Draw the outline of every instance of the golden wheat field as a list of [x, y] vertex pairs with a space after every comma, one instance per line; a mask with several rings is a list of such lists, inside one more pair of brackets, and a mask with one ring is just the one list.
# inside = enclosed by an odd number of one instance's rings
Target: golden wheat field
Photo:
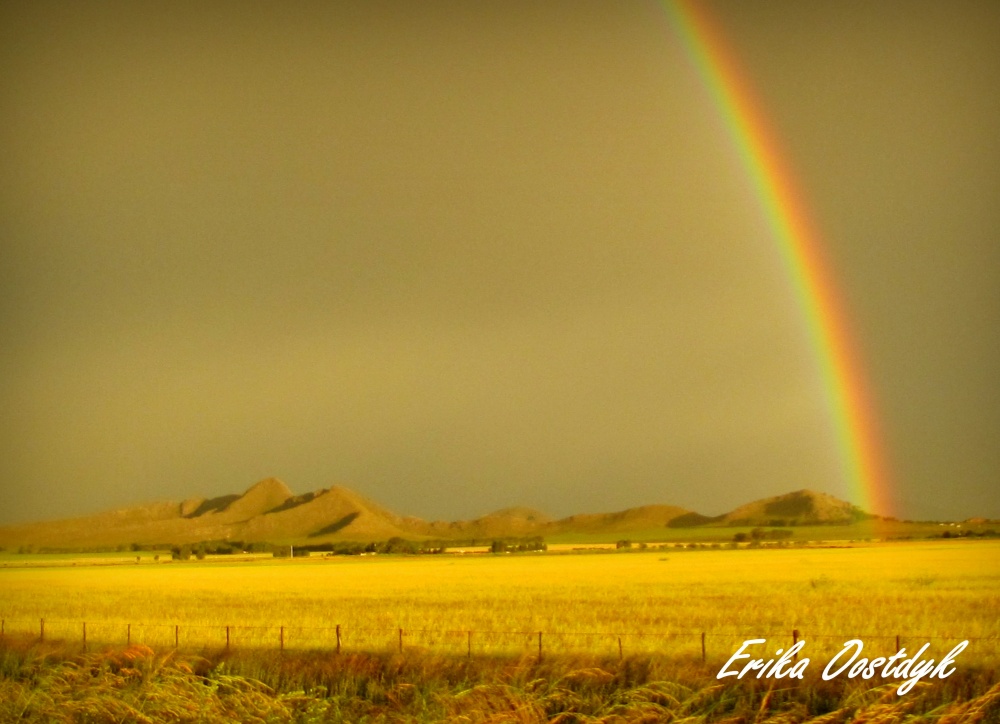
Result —
[[226, 645], [233, 647], [307, 649], [335, 648], [338, 625], [344, 651], [424, 650], [445, 653], [517, 653], [537, 650], [540, 631], [545, 652], [656, 653], [701, 656], [703, 632], [707, 658], [727, 657], [745, 638], [766, 638], [786, 645], [796, 629], [812, 651], [838, 650], [845, 640], [859, 637], [880, 650], [927, 640], [943, 647], [970, 638], [965, 658], [997, 655], [997, 613], [1000, 609], [1000, 543], [988, 541], [947, 541], [850, 547], [691, 551], [675, 549], [614, 554], [337, 557], [249, 562], [170, 562], [96, 567], [0, 568], [0, 610], [6, 633], [41, 634], [52, 640], [81, 641], [86, 622], [88, 641], [190, 647]]
[[[825, 722], [1000, 722], [997, 621], [1000, 599], [1000, 543], [993, 541], [941, 541], [852, 547], [755, 550], [678, 550], [572, 555], [503, 555], [325, 558], [236, 562], [144, 562], [125, 565], [0, 567], [0, 720], [31, 722], [560, 722]], [[820, 679], [822, 663], [850, 637], [864, 640], [866, 656], [895, 653], [897, 638], [910, 653], [928, 643], [928, 657], [939, 659], [961, 640], [970, 640], [948, 678], [928, 677], [900, 696], [898, 680]], [[819, 662], [801, 679], [716, 678], [721, 667], [746, 638], [767, 638], [769, 651], [790, 645], [793, 629], [806, 644], [801, 653]], [[342, 650], [336, 655], [338, 625]]]

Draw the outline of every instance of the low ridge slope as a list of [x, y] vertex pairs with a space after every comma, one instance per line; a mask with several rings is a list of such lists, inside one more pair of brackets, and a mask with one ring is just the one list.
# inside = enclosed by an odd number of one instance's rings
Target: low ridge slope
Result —
[[535, 536], [544, 534], [553, 522], [545, 513], [528, 507], [517, 506], [499, 510], [470, 521], [463, 521], [448, 525], [447, 531], [454, 537], [474, 539]]
[[676, 506], [662, 505], [646, 505], [613, 513], [573, 515], [555, 522], [552, 527], [554, 532], [584, 532], [589, 534], [602, 533], [612, 534], [625, 533], [665, 526], [672, 520], [691, 512], [686, 509]]
[[102, 546], [148, 540], [143, 538], [128, 538], [128, 534], [139, 534], [145, 531], [171, 526], [181, 519], [180, 504], [172, 502], [159, 502], [108, 511], [92, 515], [54, 521], [48, 521], [17, 525], [0, 528], [0, 546], [31, 545], [38, 547], [83, 546]]

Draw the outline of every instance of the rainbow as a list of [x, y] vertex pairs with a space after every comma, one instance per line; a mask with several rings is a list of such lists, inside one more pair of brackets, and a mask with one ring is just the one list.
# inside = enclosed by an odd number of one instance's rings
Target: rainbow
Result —
[[812, 222], [801, 192], [747, 80], [727, 41], [704, 7], [689, 0], [664, 0], [663, 5], [671, 23], [702, 78], [727, 127], [758, 196], [776, 240], [782, 260], [802, 308], [829, 405], [851, 501], [868, 511], [890, 516], [895, 510], [876, 414], [862, 368], [861, 359], [848, 327], [848, 317], [823, 249], [822, 238]]

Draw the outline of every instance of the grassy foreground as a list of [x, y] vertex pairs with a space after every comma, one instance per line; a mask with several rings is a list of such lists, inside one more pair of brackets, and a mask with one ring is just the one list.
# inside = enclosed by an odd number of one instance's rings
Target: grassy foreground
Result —
[[77, 654], [40, 645], [18, 646], [0, 645], [0, 721], [61, 723], [154, 722], [533, 722], [814, 722], [1000, 722], [1000, 691], [995, 671], [966, 668], [941, 682], [920, 684], [906, 696], [896, 696], [893, 685], [841, 679], [824, 682], [816, 675], [801, 682], [745, 680], [736, 684], [720, 684], [701, 663], [644, 657], [609, 660], [585, 656], [517, 659], [355, 654], [339, 656], [311, 654], [285, 655], [257, 653], [199, 656], [157, 652], [143, 646]]
[[[1000, 602], [1000, 541], [962, 540], [823, 549], [710, 550], [581, 555], [445, 556], [176, 563], [0, 569], [0, 721], [38, 722], [424, 722], [447, 721], [482, 722], [732, 722], [867, 721], [1000, 722], [1000, 641], [995, 630]], [[926, 679], [900, 697], [893, 677], [821, 679], [824, 664], [850, 637], [864, 640], [864, 656], [888, 656], [903, 645], [910, 654], [927, 642], [927, 658], [939, 659], [960, 640], [970, 640], [947, 678]], [[802, 654], [812, 659], [803, 679], [715, 678], [721, 667], [746, 638], [768, 638], [756, 655], [768, 656], [789, 645], [792, 628], [808, 643]], [[343, 652], [334, 655], [330, 633], [334, 624], [343, 626]], [[538, 631], [545, 631], [545, 655], [537, 657]], [[225, 650], [225, 627], [233, 626], [232, 648]], [[40, 641], [39, 618], [46, 618], [44, 641]], [[286, 650], [278, 651], [280, 630]]]

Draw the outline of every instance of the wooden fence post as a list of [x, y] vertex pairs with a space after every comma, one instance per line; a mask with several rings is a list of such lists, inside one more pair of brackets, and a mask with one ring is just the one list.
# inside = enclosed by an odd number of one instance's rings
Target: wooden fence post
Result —
[[[707, 660], [707, 632], [700, 632], [701, 658], [704, 664]], [[336, 624], [336, 652], [339, 656], [342, 651], [342, 625]], [[544, 654], [543, 639], [544, 631], [537, 631], [537, 638], [538, 659], [542, 660]], [[401, 627], [397, 629], [398, 639], [398, 651], [401, 655], [404, 651], [404, 639], [405, 629]], [[87, 627], [87, 622], [81, 623], [82, 645], [85, 652], [88, 646]], [[285, 626], [281, 625], [279, 629], [279, 648], [281, 652], [285, 652]], [[467, 630], [467, 657], [472, 659], [472, 646], [473, 630]], [[620, 660], [624, 660], [624, 649], [623, 638], [621, 634], [616, 635]], [[39, 641], [45, 642], [45, 618], [39, 618]], [[226, 633], [226, 649], [231, 650], [231, 625], [226, 625], [225, 629]], [[799, 643], [801, 632], [797, 629], [792, 629], [792, 637], [793, 647]], [[175, 648], [179, 648], [179, 624], [174, 625], [174, 642]], [[126, 635], [127, 645], [131, 646], [131, 623], [126, 623]], [[0, 640], [5, 636], [5, 619], [0, 619]], [[901, 649], [902, 636], [896, 633], [895, 640], [897, 651]], [[798, 653], [793, 655], [793, 661], [798, 661]]]

